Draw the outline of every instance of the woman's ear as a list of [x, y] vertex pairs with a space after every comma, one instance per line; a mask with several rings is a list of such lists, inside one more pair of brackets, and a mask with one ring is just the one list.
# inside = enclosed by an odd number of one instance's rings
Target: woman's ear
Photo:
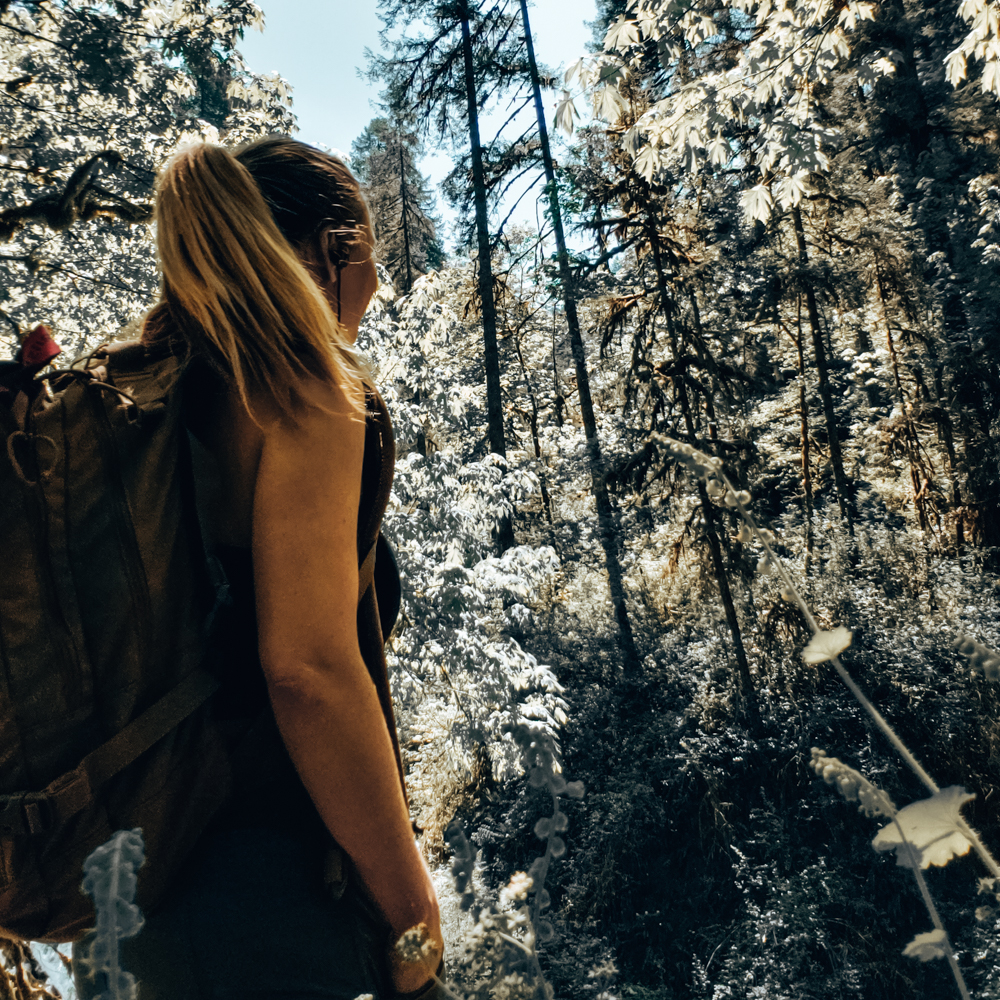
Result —
[[329, 282], [335, 285], [339, 277], [340, 243], [334, 230], [328, 229], [323, 231], [320, 237], [320, 261], [325, 276]]

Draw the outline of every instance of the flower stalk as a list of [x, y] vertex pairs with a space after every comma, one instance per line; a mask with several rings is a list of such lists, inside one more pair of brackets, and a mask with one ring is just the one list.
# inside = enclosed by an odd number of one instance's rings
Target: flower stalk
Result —
[[[923, 901], [934, 926], [940, 937], [940, 944], [935, 943], [937, 952], [947, 959], [963, 1000], [972, 1000], [946, 930], [931, 896], [921, 869], [923, 863], [919, 852], [907, 836], [899, 819], [899, 812], [887, 794], [869, 781], [859, 772], [835, 758], [826, 757], [820, 749], [813, 747], [810, 767], [828, 784], [835, 785], [846, 800], [859, 802], [861, 811], [870, 817], [881, 816], [890, 820], [899, 836], [895, 849], [905, 852], [907, 866], [913, 870]], [[882, 850], [878, 837], [873, 845]], [[911, 954], [909, 947], [904, 954]]]
[[[710, 494], [722, 494], [726, 506], [735, 509], [764, 549], [766, 570], [779, 576], [783, 586], [783, 596], [789, 595], [799, 607], [815, 638], [825, 636], [783, 563], [771, 547], [772, 532], [760, 527], [747, 507], [751, 497], [746, 492], [736, 490], [722, 469], [722, 459], [697, 450], [692, 446], [656, 433], [653, 437], [681, 464], [700, 478], [707, 481]], [[939, 794], [940, 788], [899, 737], [888, 722], [861, 690], [843, 665], [836, 651], [827, 656], [841, 680], [903, 760], [932, 795]], [[993, 877], [1000, 878], [1000, 867], [977, 833], [960, 817], [957, 824]], [[988, 650], [981, 654], [977, 644], [963, 638], [959, 647], [963, 652], [968, 646], [976, 647], [971, 651], [985, 664], [984, 671], [989, 676], [989, 670], [995, 666]], [[712, 486], [713, 481], [722, 486], [722, 490]]]

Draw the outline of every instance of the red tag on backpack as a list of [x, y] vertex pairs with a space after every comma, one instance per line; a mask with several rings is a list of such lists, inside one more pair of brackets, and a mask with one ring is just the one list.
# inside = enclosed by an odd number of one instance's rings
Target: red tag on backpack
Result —
[[63, 351], [53, 339], [49, 328], [40, 324], [28, 334], [21, 347], [20, 357], [21, 363], [25, 368], [41, 368], [48, 364]]

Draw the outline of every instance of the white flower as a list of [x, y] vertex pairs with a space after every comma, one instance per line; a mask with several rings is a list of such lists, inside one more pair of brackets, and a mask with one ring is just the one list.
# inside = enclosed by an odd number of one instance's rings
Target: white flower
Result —
[[513, 874], [508, 885], [502, 888], [499, 894], [502, 901], [513, 903], [523, 901], [526, 897], [533, 884], [533, 879], [525, 873], [518, 871]]
[[804, 661], [808, 664], [817, 664], [833, 658], [849, 646], [852, 639], [852, 633], [844, 627], [839, 627], [829, 631], [823, 631], [816, 633], [801, 654]]
[[943, 930], [937, 929], [917, 935], [903, 951], [904, 956], [908, 957], [917, 958], [922, 962], [941, 957], [947, 957], [949, 950], [947, 935]]

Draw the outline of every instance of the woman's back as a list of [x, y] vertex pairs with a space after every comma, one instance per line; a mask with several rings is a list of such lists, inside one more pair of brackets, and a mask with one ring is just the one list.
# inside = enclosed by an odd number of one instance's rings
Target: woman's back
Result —
[[[337, 159], [286, 138], [255, 142], [235, 157], [219, 147], [199, 145], [178, 154], [157, 183], [157, 238], [164, 278], [163, 301], [146, 322], [150, 337], [169, 336], [223, 378], [207, 391], [192, 387], [191, 430], [204, 449], [202, 468], [212, 485], [204, 506], [207, 534], [234, 567], [242, 565], [244, 601], [251, 592], [258, 662], [233, 665], [236, 688], [261, 675], [280, 738], [320, 823], [350, 859], [356, 904], [367, 901], [394, 938], [421, 924], [431, 936], [425, 959], [403, 965], [391, 950], [379, 960], [396, 990], [409, 991], [426, 984], [442, 953], [436, 894], [410, 827], [388, 687], [375, 587], [367, 586], [359, 601], [359, 561], [374, 544], [389, 496], [394, 459], [391, 425], [378, 393], [366, 390], [351, 345], [376, 284], [369, 216], [353, 179]], [[151, 924], [127, 952], [146, 967], [148, 995], [208, 996], [204, 985], [156, 987], [156, 943]], [[191, 941], [185, 925], [196, 895], [203, 906], [202, 890], [189, 883], [162, 915], [160, 926]], [[338, 997], [370, 992], [383, 997], [387, 980], [332, 982], [312, 985], [302, 995]], [[236, 871], [225, 875], [205, 855], [199, 870], [219, 894], [249, 899]], [[296, 877], [306, 893], [310, 879], [303, 868]], [[227, 914], [243, 914], [220, 897]], [[267, 898], [257, 908], [270, 914]], [[231, 995], [246, 995], [245, 983]]]

